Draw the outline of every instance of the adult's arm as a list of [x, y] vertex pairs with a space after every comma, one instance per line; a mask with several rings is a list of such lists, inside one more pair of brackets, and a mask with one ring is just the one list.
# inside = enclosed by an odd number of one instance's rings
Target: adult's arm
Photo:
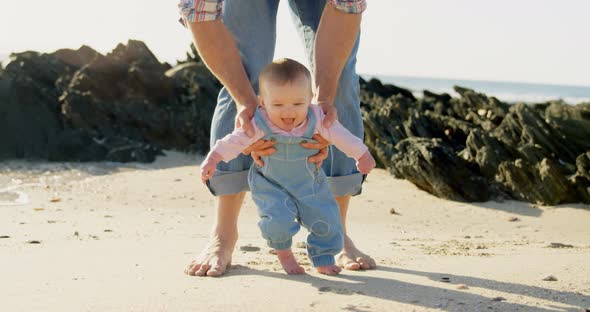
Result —
[[216, 20], [200, 22], [186, 22], [186, 26], [191, 30], [193, 42], [201, 58], [209, 69], [226, 88], [236, 103], [238, 113], [236, 117], [236, 127], [241, 127], [251, 138], [255, 133], [250, 121], [258, 104], [258, 100], [243, 66], [235, 41], [231, 34], [220, 19]]
[[350, 13], [342, 11], [331, 4], [335, 1], [331, 1], [325, 8], [321, 18], [316, 37], [314, 61], [315, 85], [316, 100], [326, 114], [323, 125], [327, 128], [337, 119], [337, 112], [334, 104], [334, 100], [338, 86], [341, 73], [353, 48], [359, 32], [361, 20], [362, 9], [357, 12]]

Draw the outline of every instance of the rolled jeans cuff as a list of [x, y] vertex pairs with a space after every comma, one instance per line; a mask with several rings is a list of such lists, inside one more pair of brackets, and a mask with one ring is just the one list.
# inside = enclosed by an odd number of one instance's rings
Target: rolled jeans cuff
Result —
[[343, 176], [332, 177], [328, 177], [328, 180], [331, 191], [334, 196], [341, 196], [350, 195], [355, 196], [361, 194], [362, 190], [362, 184], [365, 178], [365, 175], [358, 173], [354, 173], [349, 175]]
[[207, 181], [207, 186], [210, 192], [215, 196], [228, 195], [233, 194], [237, 194], [242, 192], [249, 191], [249, 187], [247, 179], [248, 174], [248, 170], [238, 171], [223, 171], [217, 170], [214, 176]]
[[[242, 192], [249, 191], [248, 178], [248, 170], [238, 171], [223, 171], [217, 170], [214, 176], [207, 181], [207, 186], [210, 192], [215, 196], [237, 194]], [[366, 176], [360, 173], [356, 173], [344, 176], [332, 177], [327, 177], [331, 191], [334, 196], [341, 196], [350, 195], [355, 196], [362, 193], [362, 184]]]
[[333, 265], [335, 264], [335, 260], [333, 255], [318, 255], [320, 256], [310, 257], [313, 265], [315, 267], [325, 266], [329, 265]]
[[289, 240], [282, 242], [267, 241], [269, 247], [270, 247], [276, 250], [288, 249], [289, 248], [292, 246], [292, 239], [289, 239]]

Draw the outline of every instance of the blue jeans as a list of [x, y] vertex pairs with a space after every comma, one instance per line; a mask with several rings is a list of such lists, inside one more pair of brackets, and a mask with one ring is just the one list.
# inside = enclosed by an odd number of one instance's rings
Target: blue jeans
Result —
[[[276, 37], [276, 19], [279, 0], [225, 0], [222, 18], [225, 25], [232, 34], [240, 52], [242, 62], [256, 93], [258, 93], [258, 76], [263, 67], [273, 60]], [[359, 38], [358, 38], [341, 75], [339, 85], [335, 99], [339, 121], [352, 133], [362, 139], [364, 135], [362, 117], [360, 111], [360, 92], [359, 79], [355, 69]], [[327, 176], [331, 191], [336, 196], [355, 195], [360, 193], [363, 176], [356, 170], [355, 161], [333, 146], [329, 146], [329, 157], [324, 161], [322, 167]], [[220, 162], [213, 177], [207, 182], [210, 190], [215, 196], [240, 193], [249, 189], [247, 179], [248, 171], [252, 163], [251, 157], [242, 154], [228, 163]], [[313, 68], [313, 53], [315, 37], [326, 0], [289, 0], [292, 16], [304, 44], [310, 67]], [[211, 131], [211, 147], [217, 141], [233, 131], [236, 113], [236, 105], [226, 89], [222, 88], [218, 97], [218, 101], [213, 117]]]

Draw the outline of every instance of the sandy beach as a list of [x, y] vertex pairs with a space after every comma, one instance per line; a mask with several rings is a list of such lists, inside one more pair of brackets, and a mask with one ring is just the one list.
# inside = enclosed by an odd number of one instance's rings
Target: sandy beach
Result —
[[[440, 199], [418, 189], [407, 181], [394, 179], [385, 170], [374, 170], [368, 178], [363, 195], [354, 197], [349, 214], [349, 233], [359, 248], [375, 258], [379, 268], [369, 271], [344, 271], [338, 276], [323, 276], [312, 270], [303, 248], [294, 246], [295, 254], [308, 272], [302, 276], [287, 276], [259, 234], [256, 208], [248, 195], [239, 220], [240, 236], [230, 270], [221, 278], [190, 277], [183, 274], [184, 268], [206, 243], [214, 217], [214, 198], [198, 180], [199, 157], [173, 152], [151, 164], [87, 163], [45, 163], [5, 162], [0, 164], [0, 304], [2, 311], [590, 311], [590, 206], [579, 204], [545, 207], [514, 201], [475, 203], [454, 202]], [[303, 229], [294, 239], [300, 247], [307, 234]]]

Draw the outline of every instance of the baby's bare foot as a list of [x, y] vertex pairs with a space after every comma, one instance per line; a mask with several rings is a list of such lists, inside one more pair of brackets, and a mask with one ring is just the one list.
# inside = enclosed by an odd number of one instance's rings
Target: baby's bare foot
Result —
[[200, 255], [195, 258], [187, 267], [185, 270], [185, 274], [190, 275], [216, 277], [222, 275], [231, 264], [231, 258], [233, 249], [237, 240], [238, 239], [224, 240], [216, 236], [211, 238], [207, 246], [203, 250]]
[[336, 275], [340, 273], [341, 272], [341, 268], [335, 265], [327, 265], [325, 266], [320, 266], [316, 268], [317, 271], [322, 274], [331, 275]]
[[350, 238], [346, 234], [344, 241], [344, 247], [342, 251], [336, 255], [336, 261], [339, 266], [348, 270], [357, 270], [364, 269], [362, 270], [374, 269], [376, 268], [376, 264], [374, 260], [369, 256], [358, 250]]
[[304, 274], [305, 272], [304, 268], [299, 265], [296, 260], [290, 248], [287, 249], [277, 250], [277, 255], [282, 266], [286, 273], [291, 274]]

